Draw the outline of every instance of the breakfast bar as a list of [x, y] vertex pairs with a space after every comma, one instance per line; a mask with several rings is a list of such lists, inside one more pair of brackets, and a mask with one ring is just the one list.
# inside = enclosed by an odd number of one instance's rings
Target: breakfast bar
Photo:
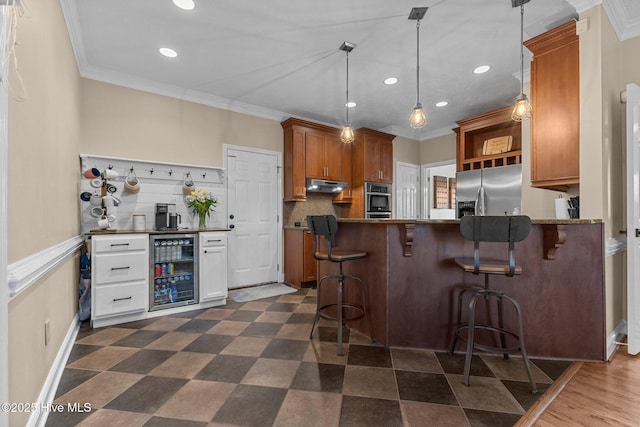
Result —
[[[473, 255], [473, 242], [465, 241], [459, 233], [459, 220], [416, 220], [340, 219], [335, 246], [367, 251], [367, 258], [349, 263], [345, 271], [362, 278], [368, 287], [368, 313], [373, 325], [375, 341], [386, 346], [418, 348], [448, 351], [454, 328], [458, 290], [464, 286], [482, 285], [484, 278], [464, 273], [452, 260], [456, 257]], [[601, 220], [533, 220], [530, 235], [515, 246], [516, 260], [523, 270], [522, 274], [513, 278], [492, 276], [492, 286], [519, 300], [522, 310], [527, 351], [531, 357], [582, 360], [606, 360], [605, 323], [604, 226]], [[319, 278], [336, 268], [326, 262], [318, 262]], [[361, 319], [348, 326], [366, 334], [366, 324]], [[496, 257], [506, 257], [507, 248], [496, 246]], [[505, 323], [509, 323], [516, 315], [505, 311]]]

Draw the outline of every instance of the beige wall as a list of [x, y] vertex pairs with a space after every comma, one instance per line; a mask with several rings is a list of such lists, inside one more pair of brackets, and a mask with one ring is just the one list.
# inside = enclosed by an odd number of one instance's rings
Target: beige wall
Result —
[[449, 134], [420, 142], [420, 150], [419, 154], [420, 164], [425, 164], [436, 163], [456, 159], [456, 136], [453, 131]]
[[420, 142], [399, 136], [393, 140], [393, 163], [395, 168], [395, 162], [399, 162], [411, 164], [416, 164], [416, 162], [420, 156]]
[[239, 145], [281, 152], [283, 144], [283, 132], [279, 122], [250, 116], [221, 109], [90, 80], [82, 79], [82, 151], [88, 154], [212, 166], [223, 167], [223, 144]]
[[[624, 127], [625, 106], [620, 103], [620, 92], [624, 89], [625, 83], [622, 79], [622, 71], [625, 67], [622, 52], [622, 45], [601, 6], [597, 6], [581, 14], [580, 19], [589, 19], [589, 31], [580, 34], [581, 123], [581, 148], [580, 158], [581, 180], [580, 189], [581, 217], [590, 218], [602, 218], [605, 224], [604, 235], [605, 239], [620, 236], [619, 231], [625, 229], [625, 180], [626, 182]], [[626, 278], [624, 269], [626, 253], [618, 253], [605, 259], [606, 308], [606, 332], [612, 332], [624, 317]]]
[[629, 83], [634, 83], [640, 85], [640, 55], [637, 54], [640, 50], [640, 37], [635, 37], [635, 38], [627, 40], [621, 43], [621, 57], [622, 61], [621, 72], [621, 81], [624, 86]]
[[[23, 92], [13, 68], [10, 74], [9, 126], [8, 257], [11, 263], [74, 237], [79, 234], [78, 199], [79, 162], [78, 157], [80, 118], [80, 80], [59, 3], [55, 1], [29, 2], [29, 18], [18, 18], [16, 54], [19, 72], [24, 88]], [[73, 258], [9, 302], [9, 397], [11, 402], [36, 402], [44, 382], [77, 309], [77, 296], [78, 268], [77, 258]], [[10, 413], [10, 425], [25, 425], [30, 413]], [[48, 346], [44, 344], [44, 320], [50, 320], [51, 340]], [[14, 98], [22, 94], [26, 98], [19, 102]]]

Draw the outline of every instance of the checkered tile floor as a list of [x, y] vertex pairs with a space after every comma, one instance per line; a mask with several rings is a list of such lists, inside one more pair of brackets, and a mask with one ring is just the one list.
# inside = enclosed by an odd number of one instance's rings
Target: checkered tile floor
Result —
[[533, 360], [533, 370], [540, 393], [532, 397], [522, 361], [518, 358], [504, 360], [500, 357], [480, 356], [473, 361], [470, 388], [460, 384], [464, 356], [423, 350], [386, 348], [371, 344], [368, 338], [345, 329], [345, 356], [336, 356], [336, 329], [333, 322], [322, 320], [312, 341], [308, 338], [315, 311], [316, 289], [301, 289], [297, 293], [244, 303], [229, 301], [225, 306], [97, 329], [83, 325], [70, 356], [56, 394], [55, 403], [91, 403], [91, 412], [56, 412], [49, 415], [46, 426], [223, 426], [426, 426], [512, 426], [571, 362]]

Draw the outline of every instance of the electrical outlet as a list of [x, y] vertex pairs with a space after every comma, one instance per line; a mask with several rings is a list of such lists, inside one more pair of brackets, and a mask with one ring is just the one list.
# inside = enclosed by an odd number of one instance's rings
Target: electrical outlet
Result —
[[44, 332], [45, 342], [45, 346], [47, 346], [50, 340], [50, 321], [48, 320], [46, 320], [44, 324]]

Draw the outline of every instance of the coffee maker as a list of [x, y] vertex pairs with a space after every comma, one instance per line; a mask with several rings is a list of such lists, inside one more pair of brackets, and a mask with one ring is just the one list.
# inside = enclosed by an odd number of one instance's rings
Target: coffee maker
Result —
[[177, 221], [176, 206], [175, 204], [161, 203], [156, 203], [155, 216], [155, 229], [159, 231], [163, 231], [168, 230], [177, 229]]

